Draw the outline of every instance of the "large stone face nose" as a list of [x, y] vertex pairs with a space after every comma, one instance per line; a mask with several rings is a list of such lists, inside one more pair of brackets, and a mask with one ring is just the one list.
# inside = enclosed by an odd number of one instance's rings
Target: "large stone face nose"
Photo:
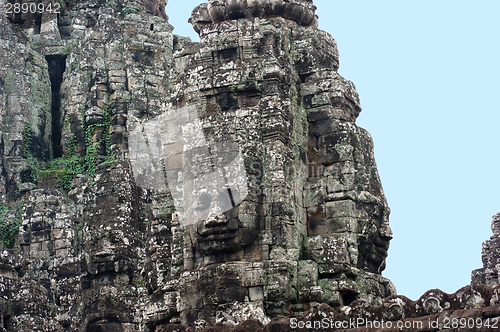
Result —
[[383, 223], [380, 227], [378, 233], [379, 231], [379, 235], [382, 240], [387, 242], [388, 243], [392, 240], [394, 236], [393, 236], [391, 228], [389, 225], [389, 223]]
[[383, 223], [379, 229], [379, 231], [380, 237], [388, 241], [392, 240], [393, 238], [393, 234], [391, 229], [388, 223]]

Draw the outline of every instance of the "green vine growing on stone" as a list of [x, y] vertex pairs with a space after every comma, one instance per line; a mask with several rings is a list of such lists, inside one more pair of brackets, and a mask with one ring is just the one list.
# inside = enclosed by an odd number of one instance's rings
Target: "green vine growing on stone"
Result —
[[77, 139], [75, 134], [71, 134], [67, 143], [69, 155], [58, 158], [48, 163], [46, 170], [38, 172], [38, 176], [43, 180], [54, 174], [57, 176], [58, 187], [67, 190], [71, 189], [71, 181], [79, 174], [85, 174], [93, 179], [97, 166], [97, 150], [96, 145], [93, 140], [93, 134], [98, 127], [103, 129], [102, 137], [99, 143], [103, 142], [105, 150], [105, 160], [101, 165], [116, 161], [116, 158], [111, 156], [110, 137], [109, 130], [111, 123], [111, 116], [109, 108], [109, 101], [107, 101], [103, 110], [104, 122], [100, 124], [84, 125], [86, 152], [84, 158], [79, 158], [76, 154], [76, 147]]
[[24, 146], [24, 156], [28, 161], [28, 166], [30, 169], [29, 179], [24, 179], [22, 180], [30, 181], [36, 183], [38, 182], [37, 175], [39, 171], [39, 164], [35, 157], [31, 154], [32, 144], [32, 132], [30, 124], [26, 123], [24, 126], [23, 140]]
[[128, 7], [126, 7], [122, 9], [122, 14], [126, 16], [127, 15], [133, 13], [137, 12], [136, 11], [134, 8]]
[[93, 124], [94, 125], [86, 126], [85, 130], [85, 134], [86, 152], [84, 159], [86, 168], [87, 176], [93, 178], [95, 174], [96, 166], [95, 164], [96, 148], [93, 143], [93, 133], [97, 125]]
[[48, 172], [57, 173], [58, 184], [61, 189], [65, 189], [67, 190], [71, 189], [71, 183], [75, 176], [84, 172], [84, 165], [82, 160], [75, 155], [71, 155], [73, 156], [67, 157], [67, 156], [55, 159], [50, 163]]
[[[5, 247], [10, 249], [13, 248], [15, 241], [15, 236], [19, 233], [19, 228], [23, 220], [18, 216], [10, 217], [10, 218], [6, 216], [7, 212], [11, 211], [12, 209], [11, 207], [0, 205], [0, 237], [4, 246]], [[22, 211], [23, 206], [25, 202], [23, 199], [20, 206], [17, 211]]]
[[108, 100], [105, 107], [103, 112], [104, 114], [104, 121], [103, 128], [104, 130], [103, 135], [103, 139], [105, 146], [105, 152], [106, 160], [109, 160], [111, 157], [111, 147], [110, 136], [109, 132], [111, 124], [111, 117], [109, 109], [109, 100]]
[[105, 159], [104, 163], [112, 162], [112, 158], [110, 152], [110, 138], [109, 131], [111, 123], [111, 117], [109, 109], [109, 100], [107, 100], [103, 112], [104, 118], [104, 122], [100, 124], [94, 124], [90, 125], [85, 128], [85, 133], [86, 151], [85, 160], [87, 176], [93, 178], [95, 174], [96, 168], [96, 160], [97, 150], [94, 144], [93, 139], [93, 134], [97, 128], [102, 128], [103, 131], [102, 136], [102, 142], [104, 143], [105, 151]]
[[68, 140], [68, 147], [69, 153], [71, 158], [72, 157], [76, 155], [76, 147], [75, 149], [76, 143], [76, 135], [74, 134], [72, 134]]

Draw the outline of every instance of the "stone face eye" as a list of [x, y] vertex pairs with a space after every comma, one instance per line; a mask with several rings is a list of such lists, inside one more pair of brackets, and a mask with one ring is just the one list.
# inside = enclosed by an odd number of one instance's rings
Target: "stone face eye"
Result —
[[198, 196], [196, 210], [200, 211], [204, 211], [210, 208], [211, 202], [212, 201], [211, 197], [207, 193], [203, 193]]

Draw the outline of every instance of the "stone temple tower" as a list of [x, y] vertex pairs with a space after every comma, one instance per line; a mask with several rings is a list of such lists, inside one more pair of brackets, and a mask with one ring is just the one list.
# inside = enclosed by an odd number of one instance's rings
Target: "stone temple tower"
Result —
[[[186, 323], [210, 319], [216, 311], [240, 312], [250, 308], [264, 312], [270, 317], [298, 315], [315, 303], [326, 303], [338, 308], [360, 298], [374, 305], [395, 292], [391, 282], [379, 275], [385, 267], [388, 245], [392, 235], [388, 223], [389, 211], [375, 164], [372, 139], [365, 130], [356, 126], [355, 121], [361, 109], [354, 85], [338, 74], [338, 52], [333, 37], [318, 29], [313, 1], [210, 1], [194, 8], [190, 21], [200, 36], [201, 43], [189, 44], [174, 54], [171, 76], [170, 109], [195, 105], [207, 140], [213, 142], [233, 141], [240, 145], [248, 175], [248, 194], [241, 204], [220, 216], [217, 222], [210, 220], [187, 227], [174, 223], [172, 242], [179, 248], [168, 253], [172, 258], [171, 268], [159, 273], [153, 268], [148, 274], [153, 293], [159, 292], [165, 296], [153, 308], [164, 308], [149, 315], [160, 320], [178, 319]], [[151, 267], [168, 257], [151, 256]], [[160, 288], [158, 280], [172, 279]]]
[[[116, 331], [157, 331], [170, 323], [201, 324], [256, 318], [264, 322], [276, 317], [297, 317], [319, 302], [340, 309], [358, 300], [376, 306], [396, 291], [392, 283], [381, 275], [392, 235], [388, 222], [389, 210], [376, 167], [371, 136], [354, 122], [362, 109], [353, 83], [338, 75], [339, 57], [334, 38], [317, 28], [316, 6], [310, 0], [211, 0], [196, 7], [189, 20], [201, 38], [199, 44], [173, 34], [161, 0], [93, 1], [63, 1], [59, 13], [8, 15], [0, 11], [0, 106], [2, 169], [0, 180], [3, 206], [10, 206], [3, 219], [20, 225], [18, 234], [1, 234], [4, 248], [0, 252], [0, 327], [8, 331]], [[207, 179], [234, 153], [215, 147], [236, 146], [244, 175], [239, 191], [229, 187], [218, 193]], [[175, 193], [190, 173], [193, 187], [184, 186], [181, 193], [190, 200], [189, 209], [206, 218], [194, 219], [178, 209]], [[196, 139], [179, 142], [170, 140], [173, 132], [197, 132]], [[175, 119], [178, 114], [194, 122], [175, 127], [163, 119]], [[148, 174], [133, 167], [138, 163], [153, 165]], [[145, 159], [137, 160], [133, 147], [143, 147]], [[234, 181], [234, 173], [225, 172], [225, 181]], [[144, 146], [133, 140], [144, 135]], [[144, 183], [144, 176], [156, 172], [152, 178]], [[222, 209], [224, 199], [232, 205]], [[178, 153], [171, 158], [164, 157], [173, 151]]]
[[[143, 197], [130, 180], [127, 163], [127, 129], [145, 118], [155, 117], [165, 107], [169, 82], [168, 78], [174, 45], [173, 28], [167, 21], [164, 0], [102, 1], [80, 1], [44, 2], [45, 12], [9, 15], [6, 10], [16, 1], [1, 1], [0, 85], [1, 143], [2, 158], [0, 181], [3, 205], [14, 209], [8, 212], [9, 225], [22, 224], [13, 241], [5, 239], [11, 234], [1, 233], [6, 250], [2, 250], [0, 271], [2, 299], [0, 305], [0, 327], [10, 331], [133, 331], [144, 325], [141, 311], [147, 294], [142, 282], [141, 271], [144, 259], [144, 242], [148, 219], [142, 212]], [[97, 185], [103, 190], [96, 193]]]

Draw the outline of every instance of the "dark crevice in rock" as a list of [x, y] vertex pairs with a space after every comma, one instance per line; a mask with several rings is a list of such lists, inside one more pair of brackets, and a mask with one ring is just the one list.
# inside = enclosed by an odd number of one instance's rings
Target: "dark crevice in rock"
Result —
[[63, 79], [63, 75], [66, 68], [66, 55], [48, 55], [46, 58], [49, 68], [49, 74], [51, 83], [52, 101], [51, 105], [52, 123], [52, 151], [54, 159], [62, 156], [61, 135], [62, 128], [61, 117], [61, 102], [60, 87]]
[[12, 319], [13, 318], [9, 315], [5, 315], [3, 318], [3, 328], [4, 328], [6, 332], [13, 332], [15, 331]]
[[344, 292], [346, 293], [341, 293], [342, 303], [344, 306], [348, 306], [352, 304], [353, 302], [357, 300], [357, 294], [352, 292]]
[[31, 173], [31, 169], [21, 170], [20, 175], [21, 183], [27, 183], [32, 181], [31, 176], [30, 178]]

